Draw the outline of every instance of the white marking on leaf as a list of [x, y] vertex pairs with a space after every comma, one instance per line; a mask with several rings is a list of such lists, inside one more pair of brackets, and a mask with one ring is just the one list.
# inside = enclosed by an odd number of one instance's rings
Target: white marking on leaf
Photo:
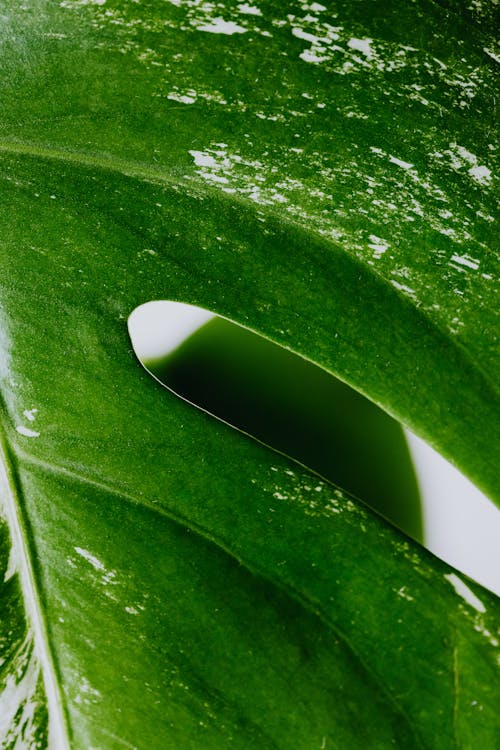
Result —
[[39, 437], [40, 433], [36, 431], [30, 429], [24, 426], [20, 425], [16, 426], [16, 431], [20, 434], [26, 437], [32, 438]]
[[206, 32], [216, 34], [230, 35], [237, 34], [243, 34], [247, 32], [247, 29], [231, 21], [225, 21], [223, 18], [220, 17], [214, 18], [212, 22], [202, 25], [196, 27], [198, 31]]
[[469, 267], [475, 270], [479, 269], [479, 260], [473, 259], [466, 255], [460, 256], [455, 254], [451, 256], [451, 261], [452, 261], [461, 265]]
[[374, 53], [373, 49], [371, 48], [371, 44], [373, 40], [369, 38], [361, 39], [355, 38], [351, 38], [347, 43], [348, 47], [357, 51], [361, 52], [368, 58], [373, 57]]
[[238, 5], [238, 9], [240, 13], [245, 14], [258, 16], [262, 16], [262, 12], [258, 7], [249, 5], [244, 3]]
[[391, 155], [389, 155], [389, 161], [400, 167], [404, 169], [409, 169], [413, 168], [414, 165], [412, 164], [399, 159], [398, 158]]
[[491, 181], [491, 170], [484, 165], [478, 165], [470, 168], [468, 172], [471, 177], [475, 180], [481, 184], [486, 185]]
[[459, 596], [477, 611], [481, 613], [485, 613], [486, 609], [483, 604], [479, 599], [463, 581], [454, 573], [451, 573], [444, 576], [451, 584]]

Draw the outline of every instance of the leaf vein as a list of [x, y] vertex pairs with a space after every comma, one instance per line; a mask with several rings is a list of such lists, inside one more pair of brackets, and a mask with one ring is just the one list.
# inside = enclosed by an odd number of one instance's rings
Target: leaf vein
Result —
[[17, 455], [22, 458], [24, 463], [47, 472], [61, 476], [79, 483], [87, 484], [107, 494], [121, 499], [136, 506], [142, 506], [156, 513], [207, 541], [226, 554], [251, 574], [264, 580], [283, 592], [310, 614], [316, 617], [341, 640], [361, 666], [380, 687], [395, 712], [403, 719], [414, 734], [417, 747], [424, 748], [424, 744], [417, 729], [405, 710], [376, 673], [372, 670], [344, 632], [332, 620], [324, 609], [309, 596], [290, 584], [253, 565], [246, 559], [242, 557], [222, 539], [217, 537], [203, 526], [169, 508], [161, 507], [144, 498], [140, 498], [121, 489], [114, 488], [100, 479], [90, 478], [64, 466], [51, 464], [27, 454], [23, 451], [18, 451]]

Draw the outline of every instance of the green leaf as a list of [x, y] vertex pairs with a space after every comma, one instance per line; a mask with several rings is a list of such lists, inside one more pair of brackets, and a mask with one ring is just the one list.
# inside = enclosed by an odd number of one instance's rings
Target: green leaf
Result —
[[[134, 311], [127, 322], [135, 353], [150, 374], [177, 395], [297, 462], [366, 503], [414, 539], [423, 541], [421, 500], [414, 468], [401, 425], [366, 398], [319, 367], [248, 329], [196, 307], [168, 301], [147, 303]], [[151, 341], [153, 334], [161, 345], [154, 358], [141, 356], [145, 335]], [[193, 314], [205, 316], [205, 322], [193, 331], [186, 330], [186, 324]], [[150, 330], [154, 314], [154, 330]]]
[[177, 299], [214, 310], [309, 358], [346, 381], [439, 448], [497, 501], [498, 393], [490, 373], [496, 372], [492, 179], [493, 141], [493, 4], [431, 3], [257, 3], [260, 14], [238, 3], [37, 0], [23, 6], [5, 1], [0, 36], [7, 73], [1, 79], [2, 130], [0, 137], [0, 361], [2, 444], [1, 494], [15, 554], [8, 564], [6, 529], [2, 528], [1, 735], [4, 747], [153, 748], [493, 748], [497, 743], [498, 599], [456, 574], [343, 492], [166, 393], [140, 368], [131, 351], [125, 320], [146, 299]]

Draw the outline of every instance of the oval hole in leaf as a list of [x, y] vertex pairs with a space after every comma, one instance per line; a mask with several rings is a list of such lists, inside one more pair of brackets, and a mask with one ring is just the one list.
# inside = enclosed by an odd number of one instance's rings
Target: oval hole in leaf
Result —
[[401, 425], [366, 398], [320, 367], [247, 328], [201, 308], [179, 302], [155, 301], [136, 307], [129, 319], [129, 331], [135, 353], [146, 370], [177, 396], [312, 470], [322, 477], [359, 498], [418, 541], [422, 541], [422, 514], [418, 487], [406, 440]]

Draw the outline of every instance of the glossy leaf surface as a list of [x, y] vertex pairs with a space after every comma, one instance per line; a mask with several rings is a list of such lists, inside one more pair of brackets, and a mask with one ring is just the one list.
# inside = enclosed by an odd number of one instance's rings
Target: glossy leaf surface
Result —
[[[247, 325], [334, 372], [431, 441], [495, 497], [498, 397], [491, 373], [498, 371], [493, 284], [497, 261], [493, 251], [493, 23], [488, 4], [468, 10], [460, 3], [270, 3], [100, 2], [38, 0], [30, 4], [4, 3], [0, 38], [6, 70], [1, 82], [0, 282], [3, 499], [16, 549], [10, 566], [3, 532], [2, 642], [2, 742], [37, 747], [93, 747], [183, 748], [494, 747], [497, 742], [498, 599], [470, 583], [465, 591], [453, 572], [349, 497], [164, 392], [139, 367], [130, 348], [125, 322], [132, 309], [148, 299], [169, 298], [197, 304]], [[46, 699], [42, 701], [39, 667], [45, 679]]]
[[[158, 301], [138, 307], [127, 321], [134, 352], [149, 373], [178, 396], [301, 465], [364, 502], [415, 540], [422, 542], [422, 510], [416, 475], [401, 425], [369, 400], [321, 368], [250, 330], [200, 308], [170, 301]], [[141, 354], [144, 336], [164, 342], [153, 358]], [[204, 323], [197, 323], [201, 315]]]

